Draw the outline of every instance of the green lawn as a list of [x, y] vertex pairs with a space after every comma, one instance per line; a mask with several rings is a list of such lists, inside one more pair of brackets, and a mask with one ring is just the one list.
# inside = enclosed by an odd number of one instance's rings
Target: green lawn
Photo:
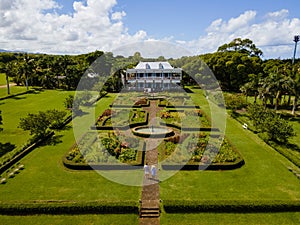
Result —
[[0, 73], [0, 86], [7, 84], [6, 83], [6, 77], [5, 73]]
[[104, 215], [49, 215], [27, 216], [0, 216], [0, 224], [11, 225], [17, 225], [15, 224], [22, 225], [50, 225], [48, 224], [55, 225], [99, 225], [97, 224], [106, 225], [120, 225], [118, 224], [127, 225], [133, 225], [138, 224], [138, 216], [133, 214], [117, 215], [106, 214]]
[[[263, 199], [274, 200], [280, 199], [291, 200], [300, 199], [300, 181], [292, 173], [288, 171], [287, 167], [292, 165], [289, 161], [267, 145], [256, 136], [249, 131], [243, 129], [241, 125], [233, 119], [229, 117], [227, 118], [226, 133], [227, 138], [238, 148], [245, 160], [245, 165], [240, 169], [228, 171], [181, 171], [166, 181], [161, 183], [160, 193], [162, 199], [212, 200], [217, 199], [249, 200], [254, 199], [259, 200]], [[208, 107], [200, 90], [192, 90], [196, 93], [190, 95], [196, 103], [202, 103], [200, 108], [208, 113]]]
[[[55, 144], [43, 146], [38, 148], [21, 160], [21, 163], [25, 165], [25, 170], [18, 174], [13, 178], [8, 180], [6, 184], [0, 186], [0, 202], [15, 201], [42, 200], [76, 200], [80, 201], [101, 200], [113, 201], [124, 200], [133, 200], [138, 201], [140, 194], [140, 188], [136, 187], [130, 187], [118, 184], [108, 180], [94, 171], [71, 171], [66, 169], [62, 164], [62, 157], [75, 142], [73, 130], [70, 126], [68, 129], [56, 133], [57, 138]], [[24, 99], [20, 100], [19, 104], [24, 105], [23, 113], [30, 112], [50, 108], [56, 105], [63, 108], [60, 103], [69, 92], [47, 91], [34, 95], [26, 95]], [[83, 128], [80, 132], [84, 132], [91, 124], [82, 124], [86, 123], [85, 117], [89, 118], [95, 108], [91, 107], [83, 109], [86, 114], [80, 117], [76, 117], [73, 123], [81, 124]], [[97, 103], [96, 111], [102, 111], [109, 105], [114, 98], [112, 97], [107, 97]], [[127, 171], [120, 171], [119, 176], [125, 177], [131, 174]], [[9, 103], [13, 104], [13, 98], [5, 101], [3, 106], [7, 106], [7, 112]], [[14, 110], [10, 111], [16, 115], [23, 114]], [[138, 173], [142, 179], [142, 170]]]
[[161, 224], [166, 225], [174, 225], [172, 224], [181, 225], [232, 225], [234, 224], [243, 225], [294, 225], [299, 224], [300, 219], [300, 215], [299, 211], [294, 213], [255, 213], [245, 214], [223, 213], [210, 213], [188, 214], [190, 213], [184, 214], [163, 214], [161, 217]]
[[[132, 200], [137, 202], [141, 195], [141, 187], [128, 186], [112, 182], [122, 179], [142, 179], [143, 175], [141, 170], [133, 173], [126, 171], [119, 171], [115, 174], [108, 172], [99, 174], [95, 171], [72, 171], [65, 168], [62, 164], [62, 157], [75, 142], [75, 137], [79, 138], [90, 129], [95, 120], [113, 101], [118, 95], [110, 94], [98, 102], [95, 107], [83, 107], [84, 114], [75, 118], [73, 122], [69, 124], [65, 130], [56, 133], [56, 141], [51, 144], [39, 147], [20, 161], [26, 168], [5, 184], [0, 186], [0, 203], [18, 202], [22, 203], [34, 200], [54, 200], [91, 201], [95, 200], [114, 201], [121, 201]], [[286, 168], [292, 165], [288, 160], [268, 146], [254, 134], [247, 130], [242, 129], [241, 124], [228, 116], [227, 119], [226, 136], [238, 149], [244, 158], [246, 163], [242, 168], [229, 171], [180, 171], [170, 178], [160, 183], [160, 199], [165, 200], [170, 199], [203, 200], [240, 200], [300, 200], [300, 181]], [[61, 91], [44, 91], [34, 94], [28, 94], [0, 101], [0, 110], [2, 111], [4, 132], [0, 132], [1, 143], [10, 142], [18, 146], [23, 144], [29, 138], [29, 134], [17, 128], [20, 117], [24, 117], [27, 113], [50, 109], [64, 109], [63, 100], [73, 92]], [[212, 214], [208, 213], [190, 214], [174, 214], [162, 213], [161, 224], [264, 224], [297, 224], [300, 219], [300, 213], [266, 213], [236, 214], [224, 213]], [[138, 215], [80, 215], [72, 216], [62, 215], [52, 216], [48, 215], [34, 216], [0, 216], [0, 224], [138, 224]], [[204, 111], [210, 116], [210, 110], [204, 96], [200, 89], [193, 89], [194, 93], [190, 94], [195, 103], [199, 104]], [[223, 122], [221, 113], [217, 118], [218, 122]], [[105, 178], [107, 176], [111, 178], [111, 175], [115, 178], [110, 180]], [[300, 132], [297, 125], [296, 132]], [[161, 175], [166, 171], [159, 171]]]
[[[12, 95], [24, 93], [26, 92], [26, 87], [22, 86], [11, 86], [10, 89], [10, 95]], [[4, 97], [8, 96], [7, 92], [7, 88], [5, 86], [4, 88], [0, 88], [0, 97]], [[28, 89], [31, 90], [31, 87]], [[20, 95], [19, 97], [21, 97]]]
[[44, 91], [36, 91], [35, 93], [31, 93], [18, 96], [0, 101], [0, 111], [2, 111], [3, 125], [3, 130], [0, 134], [0, 142], [3, 143], [9, 142], [14, 145], [19, 146], [23, 145], [30, 137], [29, 132], [26, 132], [19, 128], [18, 127], [20, 118], [25, 116], [29, 113], [35, 113], [39, 111], [45, 111], [51, 109], [66, 110], [63, 103], [66, 96], [74, 92], [62, 91], [46, 90]]

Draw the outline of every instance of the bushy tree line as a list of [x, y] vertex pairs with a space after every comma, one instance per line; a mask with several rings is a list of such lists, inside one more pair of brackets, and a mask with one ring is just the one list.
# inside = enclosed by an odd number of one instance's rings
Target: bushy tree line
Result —
[[[104, 53], [100, 51], [96, 51], [92, 53], [74, 56], [68, 55], [54, 55], [38, 54], [16, 53], [0, 53], [0, 72], [5, 73], [7, 78], [11, 78], [14, 83], [28, 87], [28, 85], [42, 87], [48, 89], [61, 88], [71, 90], [76, 88], [81, 78], [90, 65], [99, 57], [103, 55]], [[105, 63], [99, 60], [98, 62], [104, 72], [110, 72], [111, 66], [109, 58], [110, 54], [106, 57]]]
[[35, 139], [45, 137], [47, 134], [49, 128], [57, 128], [59, 127], [63, 124], [64, 120], [65, 115], [66, 117], [66, 112], [53, 109], [54, 110], [40, 111], [37, 113], [30, 113], [25, 117], [21, 118], [19, 123], [19, 127], [26, 131], [30, 131], [30, 133]]
[[300, 93], [300, 61], [296, 60], [294, 65], [291, 59], [282, 60], [280, 59], [275, 59], [261, 60], [262, 51], [256, 47], [251, 40], [236, 38], [232, 42], [220, 46], [217, 52], [198, 56], [187, 57], [183, 57], [179, 59], [170, 60], [173, 65], [183, 68], [184, 72], [183, 76], [184, 84], [196, 84], [194, 79], [191, 79], [191, 76], [196, 79], [200, 78], [203, 84], [209, 83], [208, 71], [205, 64], [209, 67], [218, 81], [223, 91], [238, 93], [242, 93], [246, 96], [254, 96], [255, 100], [260, 97], [265, 105], [270, 105], [277, 110], [279, 106], [292, 107], [292, 113], [295, 114], [298, 104]]
[[295, 135], [295, 133], [292, 125], [288, 123], [288, 121], [280, 117], [280, 114], [277, 114], [275, 110], [268, 109], [261, 105], [255, 104], [254, 104], [248, 107], [248, 114], [257, 132], [261, 133], [262, 138], [266, 141], [272, 141], [283, 144], [287, 142], [289, 138]]
[[[134, 67], [139, 61], [163, 61], [167, 60], [175, 67], [179, 67], [183, 69], [183, 78], [182, 85], [189, 85], [196, 84], [195, 80], [200, 80], [203, 84], [207, 85], [212, 83], [209, 75], [208, 66], [218, 81], [223, 91], [244, 93], [247, 96], [261, 97], [265, 105], [270, 104], [276, 109], [280, 106], [293, 106], [292, 111], [295, 113], [298, 103], [300, 92], [300, 62], [298, 59], [292, 66], [292, 60], [270, 59], [264, 61], [261, 57], [263, 53], [251, 40], [247, 39], [236, 38], [229, 43], [220, 46], [216, 52], [202, 55], [178, 58], [179, 59], [166, 59], [162, 56], [155, 59], [149, 59], [143, 58], [139, 52], [130, 57], [115, 56], [111, 53], [104, 53], [100, 51], [75, 56], [65, 55], [28, 54], [24, 53], [0, 53], [0, 71], [6, 74], [8, 83], [10, 77], [17, 85], [32, 86], [39, 86], [45, 88], [53, 88], [76, 89], [79, 82], [85, 72], [100, 75], [85, 82], [87, 86], [82, 88], [89, 89], [89, 81], [94, 84], [98, 82], [100, 84], [92, 86], [94, 90], [101, 87], [104, 91], [111, 92], [119, 92], [122, 87], [122, 83], [121, 78], [124, 74], [126, 69]], [[106, 77], [111, 76], [103, 82], [100, 78], [103, 74]]]

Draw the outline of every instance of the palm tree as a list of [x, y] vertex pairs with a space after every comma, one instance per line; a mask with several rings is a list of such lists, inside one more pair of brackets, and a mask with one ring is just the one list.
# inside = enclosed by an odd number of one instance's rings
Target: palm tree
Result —
[[295, 74], [293, 78], [293, 81], [291, 87], [292, 92], [294, 95], [293, 106], [292, 111], [292, 115], [295, 115], [296, 111], [299, 98], [300, 94], [300, 70], [298, 70]]
[[12, 73], [13, 69], [12, 63], [10, 62], [7, 63], [2, 65], [1, 70], [1, 72], [4, 72], [6, 76], [7, 93], [9, 96], [10, 94], [10, 90], [9, 77]]

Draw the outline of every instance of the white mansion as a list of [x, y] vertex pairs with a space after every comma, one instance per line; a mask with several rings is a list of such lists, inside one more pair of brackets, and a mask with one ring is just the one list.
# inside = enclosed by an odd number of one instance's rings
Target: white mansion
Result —
[[179, 88], [180, 83], [182, 79], [182, 68], [174, 68], [167, 62], [139, 62], [137, 66], [133, 69], [126, 69], [126, 76], [124, 81], [125, 87], [131, 90], [144, 91], [161, 91], [166, 90], [175, 89]]

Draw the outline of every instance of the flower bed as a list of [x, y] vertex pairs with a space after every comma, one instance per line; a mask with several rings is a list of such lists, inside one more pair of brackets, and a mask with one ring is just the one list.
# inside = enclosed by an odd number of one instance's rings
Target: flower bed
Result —
[[177, 143], [173, 141], [165, 141], [160, 144], [159, 148], [160, 156], [159, 160], [163, 162], [162, 168], [167, 169], [199, 169], [199, 166], [205, 168], [209, 165], [209, 169], [231, 169], [242, 166], [244, 162], [239, 152], [231, 145], [227, 139], [224, 139], [222, 143], [220, 148], [218, 147], [221, 142], [220, 136], [211, 136], [206, 133], [201, 133], [199, 134], [189, 134], [187, 138], [181, 143]]
[[200, 107], [195, 105], [195, 104], [189, 96], [181, 95], [177, 96], [168, 97], [167, 99], [159, 99], [158, 105], [159, 107], [178, 108], [198, 108]]
[[205, 114], [200, 110], [182, 110], [178, 111], [174, 110], [164, 110], [160, 112], [160, 117], [165, 123], [174, 125], [181, 128], [209, 128], [210, 126], [210, 122], [207, 118]]
[[118, 136], [112, 132], [98, 134], [91, 132], [84, 135], [78, 144], [74, 144], [68, 153], [64, 156], [63, 161], [66, 167], [74, 169], [86, 169], [90, 169], [90, 166], [95, 167], [102, 165], [121, 165], [122, 162], [125, 165], [143, 165], [143, 151], [144, 145], [143, 141], [135, 138], [118, 135]]
[[111, 106], [111, 107], [118, 108], [135, 108], [148, 107], [150, 104], [150, 102], [148, 98], [144, 97], [139, 97], [135, 95], [131, 95], [132, 93], [128, 94], [127, 94], [119, 96], [114, 102]]
[[148, 118], [148, 113], [142, 110], [138, 109], [113, 109], [115, 110], [108, 109], [110, 110], [105, 110], [105, 112], [99, 117], [98, 118], [95, 125], [97, 129], [116, 128], [127, 127], [128, 129], [128, 125], [130, 127], [147, 124]]

